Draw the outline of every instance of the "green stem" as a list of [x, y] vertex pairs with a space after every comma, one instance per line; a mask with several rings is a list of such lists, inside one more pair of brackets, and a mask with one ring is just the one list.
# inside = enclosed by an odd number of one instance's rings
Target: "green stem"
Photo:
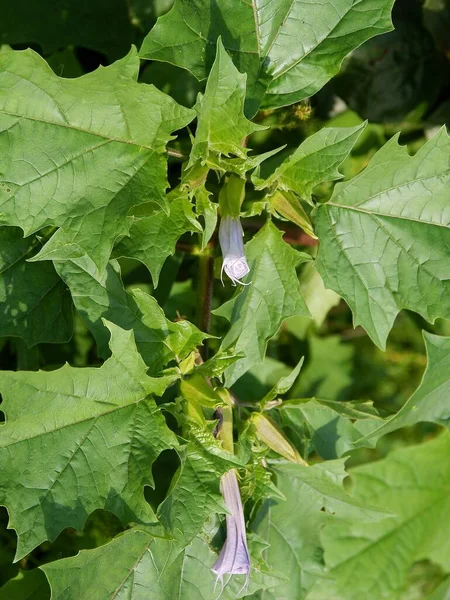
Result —
[[[214, 259], [211, 252], [212, 248], [208, 246], [203, 253], [199, 255], [199, 289], [197, 305], [197, 322], [200, 329], [206, 333], [210, 333], [213, 286], [214, 264]], [[208, 356], [208, 340], [205, 340], [201, 352], [203, 360], [206, 360]]]

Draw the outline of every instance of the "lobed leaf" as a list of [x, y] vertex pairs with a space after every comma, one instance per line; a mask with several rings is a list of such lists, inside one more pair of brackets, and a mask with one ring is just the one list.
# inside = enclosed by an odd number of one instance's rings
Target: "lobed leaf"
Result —
[[[167, 258], [175, 253], [176, 243], [185, 232], [201, 232], [201, 226], [196, 220], [191, 204], [186, 193], [175, 191], [167, 196], [169, 213], [162, 209], [153, 212], [148, 216], [142, 216], [136, 215], [130, 218], [129, 236], [124, 237], [114, 249], [113, 254], [114, 258], [123, 257], [133, 258], [145, 264], [151, 273], [154, 286], [157, 287], [161, 270]], [[145, 205], [138, 210], [138, 213], [144, 210]]]
[[192, 324], [184, 320], [174, 323], [166, 318], [164, 312], [159, 306], [155, 298], [138, 289], [126, 293], [121, 280], [119, 264], [115, 261], [111, 261], [104, 273], [99, 274], [93, 262], [87, 257], [74, 261], [56, 262], [57, 271], [69, 288], [75, 305], [81, 316], [85, 319], [97, 342], [100, 356], [105, 357], [109, 356], [108, 343], [108, 330], [102, 319], [107, 319], [125, 329], [133, 331], [138, 349], [153, 374], [157, 373], [171, 360], [181, 361], [203, 341], [207, 335], [202, 333]]
[[205, 79], [213, 61], [213, 49], [219, 36], [223, 38], [224, 47], [231, 55], [238, 69], [248, 75], [247, 114], [254, 115], [260, 106], [274, 108], [294, 103], [313, 95], [338, 71], [345, 56], [371, 37], [393, 29], [390, 16], [393, 0], [336, 0], [332, 2], [309, 2], [305, 0], [281, 0], [238, 2], [231, 0], [177, 0], [171, 11], [160, 19], [144, 40], [140, 53], [140, 57], [172, 63], [189, 70], [199, 79]]
[[320, 241], [317, 265], [326, 285], [341, 295], [351, 307], [355, 325], [362, 325], [376, 344], [384, 350], [387, 337], [400, 310], [404, 308], [417, 312], [432, 323], [437, 317], [449, 318], [450, 314], [450, 268], [448, 258], [450, 243], [450, 204], [448, 200], [448, 189], [450, 178], [450, 138], [443, 129], [418, 151], [414, 157], [410, 157], [405, 148], [398, 146], [397, 136], [380, 149], [362, 173], [346, 183], [337, 184], [330, 202], [318, 207], [316, 217], [316, 232]]
[[[52, 600], [76, 600], [87, 597], [91, 600], [139, 600], [150, 597], [160, 600], [211, 600], [217, 593], [215, 582], [216, 577], [210, 569], [217, 558], [217, 553], [213, 551], [202, 537], [198, 536], [183, 551], [172, 541], [152, 537], [149, 533], [135, 528], [126, 532], [108, 544], [91, 550], [82, 550], [77, 556], [53, 562], [42, 567], [50, 582], [52, 593]], [[248, 588], [243, 587], [244, 577], [234, 578], [224, 587], [220, 597], [225, 600], [232, 600], [254, 594], [257, 590], [275, 586], [278, 582], [277, 578], [258, 564], [254, 564]], [[116, 566], [111, 571], [111, 565]]]
[[144, 485], [154, 485], [150, 466], [162, 451], [177, 444], [174, 434], [169, 430], [161, 413], [150, 394], [161, 395], [175, 377], [152, 378], [146, 375], [147, 367], [137, 351], [133, 334], [109, 323], [112, 356], [99, 368], [74, 368], [67, 365], [55, 371], [45, 372], [0, 372], [0, 384], [6, 421], [1, 427], [0, 448], [0, 503], [7, 507], [10, 517], [9, 527], [16, 530], [18, 537], [16, 560], [21, 558], [45, 540], [53, 541], [63, 529], [70, 526], [81, 530], [90, 512], [101, 507], [114, 513], [126, 524], [131, 521], [150, 524], [156, 522], [155, 516], [143, 493]]
[[327, 600], [332, 597], [337, 600], [356, 600], [369, 593], [371, 600], [398, 598], [406, 585], [408, 572], [414, 562], [427, 559], [434, 561], [447, 571], [450, 567], [450, 555], [448, 522], [450, 470], [447, 458], [450, 447], [450, 437], [446, 434], [420, 445], [393, 451], [386, 459], [353, 469], [351, 473], [355, 483], [354, 494], [356, 499], [364, 503], [369, 502], [381, 508], [388, 507], [393, 516], [380, 522], [372, 523], [350, 520], [329, 523], [324, 529], [322, 537], [325, 549], [325, 558], [330, 577], [319, 584], [310, 596], [311, 600]]
[[59, 228], [40, 251], [35, 260], [64, 260], [89, 255], [100, 271], [105, 268], [117, 238], [127, 233], [126, 215], [133, 206], [151, 200], [165, 207], [166, 169], [167, 159], [165, 149], [173, 131], [186, 125], [193, 117], [193, 112], [182, 107], [152, 86], [137, 83], [139, 60], [134, 49], [122, 60], [76, 79], [64, 79], [56, 76], [44, 60], [31, 50], [19, 52], [8, 50], [0, 53], [0, 151], [4, 158], [0, 178], [0, 203], [1, 223], [21, 227], [26, 236], [48, 226]]
[[353, 519], [356, 523], [382, 519], [386, 516], [382, 512], [372, 511], [368, 502], [364, 503], [357, 499], [353, 498], [344, 491], [343, 481], [347, 474], [344, 469], [344, 461], [338, 460], [310, 466], [304, 466], [293, 463], [281, 463], [274, 465], [277, 487], [286, 500], [276, 499], [266, 500], [257, 515], [253, 528], [269, 545], [263, 556], [271, 569], [286, 576], [286, 581], [281, 583], [275, 590], [263, 593], [266, 600], [302, 600], [317, 578], [325, 574], [320, 533], [325, 524], [344, 517]]

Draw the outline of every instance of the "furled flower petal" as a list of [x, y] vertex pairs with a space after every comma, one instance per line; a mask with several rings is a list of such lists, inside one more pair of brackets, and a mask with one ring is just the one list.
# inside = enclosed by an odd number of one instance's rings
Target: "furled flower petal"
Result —
[[246, 260], [243, 242], [243, 231], [239, 217], [233, 217], [227, 216], [222, 219], [219, 230], [219, 240], [223, 257], [221, 276], [224, 270], [234, 285], [238, 284], [247, 285], [240, 281], [250, 270]]
[[213, 572], [217, 575], [217, 580], [222, 582], [224, 574], [244, 574], [248, 577], [250, 570], [250, 559], [247, 545], [245, 524], [243, 510], [237, 478], [235, 469], [233, 469], [222, 476], [221, 481], [221, 490], [225, 504], [230, 513], [226, 515], [226, 521], [227, 535], [226, 540], [217, 560], [212, 568]]

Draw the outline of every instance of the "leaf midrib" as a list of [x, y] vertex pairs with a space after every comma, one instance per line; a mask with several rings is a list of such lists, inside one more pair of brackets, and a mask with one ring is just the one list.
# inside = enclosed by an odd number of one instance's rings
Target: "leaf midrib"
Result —
[[447, 225], [440, 223], [435, 223], [412, 218], [401, 215], [385, 213], [375, 210], [371, 211], [366, 209], [361, 208], [358, 206], [353, 206], [332, 202], [330, 201], [323, 205], [323, 207], [332, 206], [337, 208], [366, 214], [370, 216], [376, 216], [383, 217], [389, 219], [398, 219], [411, 222], [418, 223], [422, 225], [427, 225], [436, 227], [440, 227], [450, 229], [450, 223]]
[[345, 564], [351, 561], [357, 557], [370, 551], [384, 540], [396, 534], [400, 531], [407, 525], [424, 514], [434, 510], [435, 506], [436, 505], [446, 500], [448, 501], [448, 489], [447, 489], [430, 503], [424, 506], [420, 506], [420, 510], [414, 512], [407, 518], [403, 520], [399, 523], [376, 540], [369, 543], [365, 548], [358, 550], [358, 551], [332, 567], [332, 571], [339, 569]]
[[54, 126], [77, 131], [101, 138], [110, 142], [116, 142], [128, 144], [139, 148], [143, 148], [154, 152], [158, 152], [153, 146], [135, 142], [135, 141], [103, 134], [71, 124], [64, 124], [41, 118], [35, 118], [27, 115], [23, 115], [7, 111], [1, 109], [0, 114], [4, 114], [10, 116], [22, 119]]
[[[117, 405], [110, 409], [96, 415], [92, 415], [82, 419], [75, 420], [70, 423], [66, 423], [60, 426], [49, 429], [31, 436], [22, 438], [0, 446], [0, 450], [14, 446], [17, 444], [51, 434], [79, 424], [85, 423], [91, 420], [95, 421], [108, 415], [113, 413], [118, 410], [126, 409], [134, 405], [137, 405], [141, 402], [145, 401], [148, 395], [144, 396], [127, 404]], [[94, 403], [101, 404], [105, 404], [107, 403], [97, 400], [93, 400]], [[1, 432], [3, 427], [8, 428], [8, 419], [5, 425], [0, 426], [0, 430]], [[9, 422], [18, 422], [20, 419]], [[156, 412], [154, 409], [152, 412]]]

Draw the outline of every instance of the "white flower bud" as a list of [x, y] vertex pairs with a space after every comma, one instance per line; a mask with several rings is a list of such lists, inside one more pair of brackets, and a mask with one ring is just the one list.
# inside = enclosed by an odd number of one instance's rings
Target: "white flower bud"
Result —
[[250, 270], [246, 260], [243, 242], [243, 231], [239, 217], [233, 217], [227, 216], [221, 220], [219, 231], [219, 241], [223, 257], [223, 261], [221, 273], [221, 280], [224, 269], [234, 286], [238, 283], [244, 285], [248, 285], [240, 281]]

